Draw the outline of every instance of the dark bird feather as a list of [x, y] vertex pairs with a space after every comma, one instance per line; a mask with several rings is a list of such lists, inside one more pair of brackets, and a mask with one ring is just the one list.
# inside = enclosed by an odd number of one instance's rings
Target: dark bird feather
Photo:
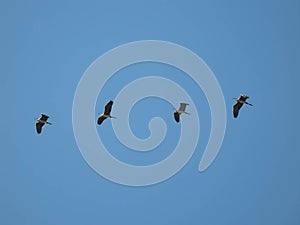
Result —
[[104, 120], [108, 118], [107, 117], [101, 116], [100, 116], [97, 121], [98, 125], [101, 125]]
[[242, 103], [238, 102], [233, 106], [233, 112], [234, 118], [237, 118], [239, 113], [239, 111], [243, 105]]
[[42, 128], [44, 125], [44, 123], [38, 122], [36, 124], [36, 130], [38, 134], [40, 134], [42, 130]]
[[111, 109], [112, 109], [113, 101], [110, 101], [106, 104], [104, 114], [106, 115], [110, 115]]
[[178, 112], [174, 112], [174, 118], [177, 123], [180, 121], [180, 116]]

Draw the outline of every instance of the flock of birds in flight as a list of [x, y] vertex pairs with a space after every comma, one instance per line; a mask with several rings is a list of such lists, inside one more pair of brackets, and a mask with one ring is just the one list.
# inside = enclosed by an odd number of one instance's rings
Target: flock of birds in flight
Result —
[[[245, 103], [246, 104], [252, 106], [254, 106], [246, 101], [250, 97], [245, 95], [240, 95], [240, 97], [238, 98], [232, 98], [237, 102], [233, 107], [233, 114], [234, 118], [238, 118], [239, 111]], [[113, 101], [109, 101], [105, 106], [104, 113], [103, 113], [98, 117], [97, 122], [98, 125], [101, 125], [105, 119], [110, 118], [117, 118], [110, 115], [112, 109]], [[46, 124], [53, 125], [49, 122], [47, 122], [49, 116], [45, 115], [46, 114], [41, 114], [41, 117], [36, 119], [37, 120], [36, 125], [36, 130], [39, 135], [42, 131], [42, 127]], [[180, 115], [183, 114], [190, 114], [185, 111], [187, 105], [190, 105], [186, 103], [180, 103], [180, 107], [177, 109], [175, 109], [174, 116], [174, 118], [177, 123], [180, 122]]]

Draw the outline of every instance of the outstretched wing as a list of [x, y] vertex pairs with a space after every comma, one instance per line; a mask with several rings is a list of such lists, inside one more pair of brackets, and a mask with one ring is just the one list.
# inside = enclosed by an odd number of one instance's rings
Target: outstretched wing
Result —
[[241, 95], [239, 99], [240, 100], [244, 102], [249, 98], [249, 96], [243, 95]]
[[233, 106], [233, 113], [235, 119], [236, 117], [237, 119], [238, 115], [240, 109], [243, 105], [243, 104], [239, 102], [237, 103]]
[[50, 117], [44, 114], [40, 114], [42, 115], [40, 119], [43, 121], [48, 121], [46, 120]]
[[180, 121], [180, 116], [178, 112], [174, 112], [174, 118], [177, 123]]
[[186, 108], [187, 105], [190, 105], [186, 103], [180, 103], [180, 106], [179, 111], [180, 111], [184, 112]]
[[113, 101], [111, 101], [106, 104], [104, 114], [106, 115], [110, 115], [111, 109], [112, 109]]
[[97, 121], [98, 125], [101, 125], [102, 123], [107, 117], [101, 116], [100, 116]]
[[44, 125], [44, 123], [38, 122], [36, 124], [36, 130], [38, 134], [40, 134], [42, 130], [42, 128]]

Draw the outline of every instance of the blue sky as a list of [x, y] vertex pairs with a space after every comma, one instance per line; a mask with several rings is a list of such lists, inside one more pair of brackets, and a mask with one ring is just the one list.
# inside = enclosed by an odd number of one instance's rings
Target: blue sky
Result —
[[[1, 52], [0, 99], [1, 103], [0, 118], [1, 147], [0, 154], [0, 223], [8, 225], [69, 224], [150, 224], [196, 225], [201, 224], [295, 225], [300, 223], [300, 183], [299, 120], [300, 108], [295, 97], [300, 79], [300, 1], [166, 1], [154, 1], [0, 1]], [[202, 173], [198, 173], [198, 165], [208, 140], [210, 125], [210, 114], [208, 104], [202, 92], [181, 72], [163, 65], [147, 63], [126, 68], [120, 72], [128, 76], [114, 75], [103, 89], [97, 101], [96, 112], [101, 112], [104, 104], [115, 97], [119, 89], [132, 80], [147, 73], [169, 76], [175, 74], [172, 78], [190, 92], [197, 105], [201, 124], [201, 132], [197, 148], [192, 158], [182, 170], [170, 179], [159, 184], [145, 187], [131, 187], [119, 185], [105, 179], [91, 169], [81, 155], [74, 138], [72, 126], [72, 107], [75, 90], [84, 72], [93, 61], [110, 49], [129, 42], [149, 39], [169, 41], [185, 46], [200, 56], [213, 71], [223, 91], [227, 109], [227, 130], [220, 153], [209, 169]], [[173, 111], [160, 99], [144, 99], [131, 110], [138, 123], [131, 122], [133, 132], [142, 138], [148, 137], [147, 125], [150, 118], [158, 115], [164, 118], [169, 128], [163, 148], [146, 154], [135, 154], [118, 143], [113, 135], [110, 120], [98, 128], [99, 136], [111, 147], [114, 156], [134, 164], [145, 164], [159, 161], [170, 154], [179, 134], [172, 117], [166, 116]], [[248, 94], [254, 107], [244, 107], [238, 119], [233, 119], [231, 111], [234, 97], [238, 97], [240, 93]], [[36, 134], [34, 118], [43, 112], [48, 114], [53, 125], [45, 127], [41, 136]], [[148, 111], [149, 104], [160, 105], [160, 110], [155, 113]]]

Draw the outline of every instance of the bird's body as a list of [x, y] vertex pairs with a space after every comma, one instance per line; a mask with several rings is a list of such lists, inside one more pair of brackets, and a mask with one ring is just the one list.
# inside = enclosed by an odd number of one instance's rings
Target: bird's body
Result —
[[180, 103], [180, 105], [179, 109], [175, 109], [176, 111], [174, 113], [174, 118], [177, 123], [180, 121], [180, 115], [183, 114], [190, 114], [186, 112], [185, 113], [186, 106], [190, 104], [184, 103]]
[[239, 113], [239, 111], [244, 104], [246, 104], [252, 106], [254, 106], [246, 101], [249, 97], [250, 96], [242, 95], [238, 98], [234, 98], [234, 100], [238, 101], [237, 102], [233, 107], [233, 112], [234, 118], [237, 118]]
[[36, 119], [37, 121], [36, 126], [36, 130], [38, 134], [40, 134], [42, 130], [42, 127], [46, 124], [52, 125], [51, 123], [47, 122], [47, 119], [50, 117], [44, 114], [40, 114], [42, 115], [41, 117]]
[[97, 121], [98, 125], [101, 125], [104, 120], [108, 118], [114, 118], [116, 117], [112, 117], [110, 114], [112, 108], [113, 102], [114, 101], [110, 101], [106, 104], [105, 108], [104, 113], [99, 116]]

